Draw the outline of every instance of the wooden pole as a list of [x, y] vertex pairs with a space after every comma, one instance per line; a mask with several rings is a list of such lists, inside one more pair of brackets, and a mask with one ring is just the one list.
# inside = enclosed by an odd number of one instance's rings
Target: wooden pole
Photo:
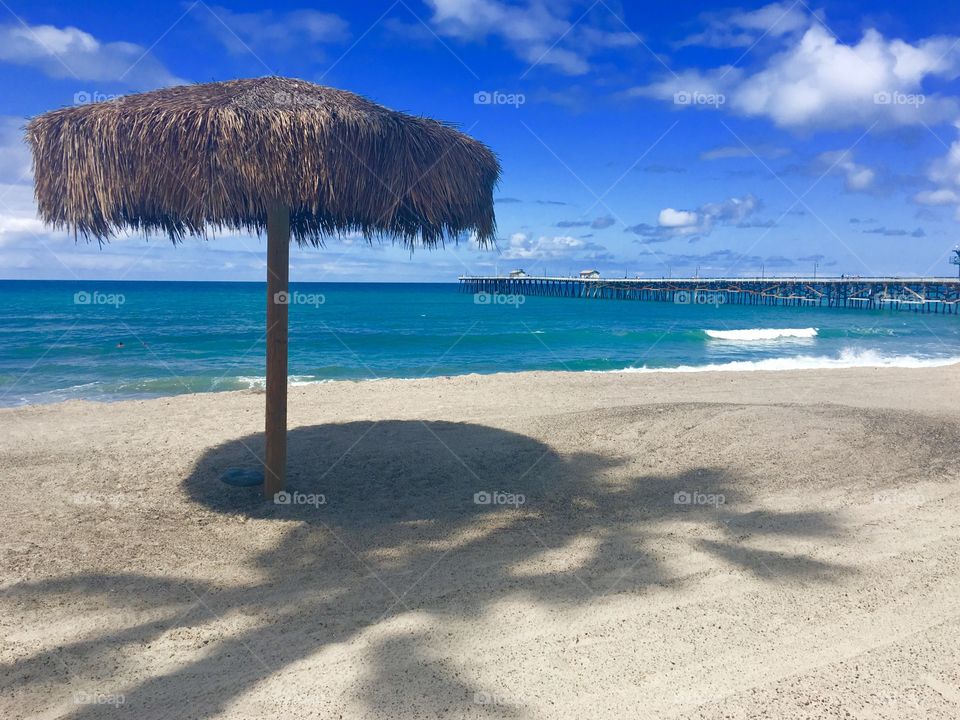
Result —
[[284, 489], [286, 473], [287, 439], [288, 310], [290, 300], [288, 292], [290, 231], [288, 207], [275, 205], [268, 209], [267, 228], [267, 309], [266, 364], [265, 453], [264, 496], [268, 499]]

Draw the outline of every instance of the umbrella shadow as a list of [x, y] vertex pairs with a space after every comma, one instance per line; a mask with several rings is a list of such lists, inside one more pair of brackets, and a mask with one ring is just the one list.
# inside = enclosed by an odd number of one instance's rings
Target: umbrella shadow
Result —
[[[182, 486], [189, 500], [232, 521], [245, 520], [255, 544], [257, 526], [281, 531], [277, 542], [249, 554], [237, 571], [242, 580], [228, 584], [127, 573], [113, 576], [86, 574], [14, 586], [7, 593], [14, 602], [47, 602], [67, 596], [122, 609], [130, 619], [120, 631], [94, 633], [62, 648], [33, 653], [0, 671], [25, 693], [40, 686], [66, 699], [77, 689], [77, 678], [64, 673], [62, 659], [101, 678], [96, 687], [108, 687], [111, 668], [146, 657], [156, 661], [134, 685], [102, 692], [123, 695], [123, 705], [75, 704], [63, 716], [83, 719], [130, 715], [141, 717], [207, 716], [224, 711], [268, 677], [282, 676], [289, 693], [271, 700], [297, 713], [331, 715], [347, 700], [363, 704], [376, 716], [396, 716], [415, 710], [426, 716], [537, 716], [536, 700], [468, 675], [453, 658], [470, 651], [457, 643], [465, 625], [518, 622], [497, 617], [502, 602], [517, 601], [544, 608], [586, 608], [599, 597], [640, 592], [651, 586], [695, 585], [704, 573], [745, 570], [767, 580], [830, 582], [853, 569], [744, 544], [743, 537], [828, 536], [840, 531], [827, 514], [736, 510], [751, 503], [747, 485], [725, 468], [696, 467], [680, 474], [631, 476], [621, 459], [587, 453], [558, 454], [549, 445], [521, 434], [470, 423], [383, 421], [346, 423], [297, 428], [289, 432], [289, 494], [272, 503], [261, 498], [259, 488], [228, 488], [217, 480], [224, 469], [262, 457], [263, 436], [243, 437], [207, 451]], [[661, 561], [664, 522], [692, 530], [686, 546], [701, 557], [702, 573], [681, 576]], [[358, 643], [363, 671], [344, 699], [335, 682], [317, 676], [316, 666], [338, 668], [345, 643]], [[183, 633], [192, 659], [177, 663], [161, 662], [148, 651], [172, 630]], [[714, 504], [696, 505], [681, 494], [708, 489]]]

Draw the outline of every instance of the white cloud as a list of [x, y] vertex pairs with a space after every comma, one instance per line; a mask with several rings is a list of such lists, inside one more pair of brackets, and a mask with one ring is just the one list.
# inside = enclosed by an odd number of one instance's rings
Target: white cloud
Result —
[[584, 19], [574, 22], [558, 15], [544, 2], [530, 2], [524, 5], [512, 5], [500, 0], [425, 0], [434, 12], [430, 21], [439, 34], [464, 40], [475, 40], [493, 36], [501, 37], [519, 57], [532, 65], [552, 66], [567, 75], [582, 75], [590, 70], [590, 55], [597, 50], [637, 46], [640, 42], [637, 36], [625, 28], [613, 17], [608, 18], [616, 28], [612, 30], [597, 26]]
[[733, 197], [720, 203], [707, 203], [700, 208], [700, 213], [711, 225], [719, 223], [731, 225], [736, 225], [744, 222], [755, 212], [760, 209], [761, 205], [760, 201], [750, 193], [741, 198]]
[[[956, 209], [956, 217], [960, 222], [960, 140], [955, 140], [951, 145], [946, 155], [932, 162], [927, 171], [927, 179], [937, 186], [934, 190], [921, 191], [914, 196], [914, 202], [925, 205], [954, 205]], [[960, 132], [960, 120], [954, 125]]]
[[960, 195], [954, 190], [946, 188], [942, 188], [937, 190], [922, 191], [916, 194], [914, 198], [919, 204], [936, 206], [960, 204]]
[[19, 117], [7, 116], [0, 116], [0, 183], [14, 183], [29, 182], [31, 178], [31, 160], [28, 147], [23, 139], [25, 120]]
[[797, 2], [776, 2], [752, 11], [736, 10], [732, 12], [706, 13], [700, 16], [706, 27], [702, 32], [692, 35], [677, 43], [678, 48], [693, 45], [719, 48], [742, 47], [750, 47], [764, 38], [773, 38], [797, 32], [808, 25], [808, 17]]
[[748, 158], [759, 157], [763, 159], [776, 159], [788, 155], [791, 151], [786, 148], [761, 145], [749, 147], [742, 145], [723, 146], [700, 152], [700, 160], [710, 161], [734, 158]]
[[698, 221], [698, 213], [689, 211], [681, 211], [671, 208], [665, 208], [659, 212], [658, 223], [661, 227], [675, 228], [696, 225]]
[[509, 259], [551, 260], [562, 259], [600, 260], [607, 259], [611, 256], [602, 245], [579, 238], [568, 236], [540, 236], [536, 238], [526, 233], [514, 233], [500, 249], [503, 257]]
[[913, 44], [897, 39], [886, 39], [876, 30], [868, 29], [856, 45], [843, 45], [824, 27], [810, 17], [810, 27], [801, 35], [786, 35], [781, 38], [782, 49], [766, 59], [758, 70], [750, 72], [730, 66], [704, 70], [688, 70], [647, 85], [633, 88], [628, 95], [650, 97], [673, 102], [678, 93], [722, 94], [725, 101], [716, 108], [749, 117], [765, 117], [784, 128], [871, 126], [875, 123], [888, 126], [943, 122], [960, 114], [960, 105], [955, 98], [933, 93], [924, 93], [923, 83], [932, 78], [953, 80], [960, 72], [960, 43], [957, 38], [945, 36], [928, 38]]
[[30, 26], [12, 23], [0, 26], [0, 61], [37, 68], [53, 78], [70, 78], [83, 81], [115, 82], [138, 88], [151, 88], [185, 82], [174, 75], [142, 46], [126, 42], [101, 42], [92, 35], [75, 27], [60, 28], [49, 25]]
[[337, 15], [310, 9], [277, 12], [270, 10], [246, 13], [235, 13], [224, 7], [212, 6], [205, 10], [197, 7], [198, 17], [229, 51], [238, 54], [249, 53], [251, 49], [261, 52], [269, 51], [282, 52], [293, 50], [305, 50], [306, 46], [347, 40], [350, 36], [348, 23]]
[[33, 191], [29, 150], [22, 138], [25, 121], [21, 118], [8, 116], [0, 116], [0, 247], [5, 247], [47, 230], [37, 217]]
[[24, 184], [0, 184], [0, 248], [23, 242], [32, 242], [32, 238], [41, 234], [46, 234], [51, 231], [37, 217], [36, 206], [34, 201], [32, 184]]
[[[714, 110], [718, 107], [717, 103], [695, 103], [689, 99], [698, 96], [723, 96], [724, 100], [722, 104], [726, 104], [726, 94], [743, 76], [743, 70], [732, 66], [723, 66], [718, 68], [702, 71], [694, 69], [680, 70], [664, 77], [659, 81], [643, 86], [634, 87], [626, 91], [627, 97], [649, 97], [674, 103], [679, 107], [688, 107], [697, 108], [708, 107]], [[680, 96], [685, 96], [689, 102], [677, 101]]]
[[662, 209], [658, 215], [657, 226], [643, 223], [626, 228], [626, 230], [640, 236], [647, 242], [662, 242], [679, 237], [687, 237], [692, 241], [708, 235], [718, 226], [747, 226], [749, 220], [761, 207], [760, 200], [751, 194], [740, 197], [732, 197], [721, 202], [707, 203], [694, 210], [680, 210], [670, 207]]
[[875, 171], [866, 166], [855, 162], [852, 151], [844, 151], [830, 151], [822, 153], [817, 157], [817, 162], [824, 172], [836, 175], [841, 175], [844, 179], [845, 188], [852, 192], [864, 191], [872, 186], [876, 177]]
[[[928, 173], [929, 177], [933, 182], [951, 187], [960, 187], [960, 139], [952, 143], [946, 156], [935, 161], [931, 166]], [[960, 121], [956, 126], [960, 131]]]

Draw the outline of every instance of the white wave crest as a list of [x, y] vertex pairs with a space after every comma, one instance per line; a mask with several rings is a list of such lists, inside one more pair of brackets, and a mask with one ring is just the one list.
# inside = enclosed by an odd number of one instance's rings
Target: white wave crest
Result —
[[715, 339], [734, 341], [759, 341], [774, 340], [784, 338], [813, 338], [817, 336], [818, 332], [817, 328], [781, 329], [761, 329], [725, 330], [705, 330], [706, 336]]
[[746, 361], [735, 361], [697, 366], [681, 366], [666, 368], [653, 368], [645, 367], [608, 371], [594, 371], [600, 372], [649, 373], [677, 373], [747, 371], [775, 371], [821, 369], [864, 368], [928, 368], [941, 367], [960, 363], [960, 356], [940, 358], [925, 358], [907, 355], [891, 356], [883, 355], [871, 350], [848, 350], [842, 351], [838, 357], [814, 356], [802, 356]]
[[[263, 390], [266, 386], [266, 380], [265, 376], [235, 376], [231, 378], [225, 378], [219, 382], [215, 383], [215, 387], [223, 384], [223, 382], [239, 384], [247, 389], [258, 390]], [[330, 379], [321, 379], [311, 375], [297, 376], [299, 375], [292, 375], [288, 377], [288, 386], [293, 387], [332, 382]]]

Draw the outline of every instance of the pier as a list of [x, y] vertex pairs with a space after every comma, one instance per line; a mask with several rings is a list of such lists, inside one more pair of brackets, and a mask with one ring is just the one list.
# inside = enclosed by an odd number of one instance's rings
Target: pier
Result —
[[801, 306], [835, 308], [886, 309], [919, 313], [957, 314], [960, 301], [960, 279], [939, 277], [838, 277], [713, 278], [597, 278], [595, 274], [588, 277], [539, 277], [526, 275], [494, 276], [459, 276], [461, 292], [477, 294], [671, 302], [676, 304]]

